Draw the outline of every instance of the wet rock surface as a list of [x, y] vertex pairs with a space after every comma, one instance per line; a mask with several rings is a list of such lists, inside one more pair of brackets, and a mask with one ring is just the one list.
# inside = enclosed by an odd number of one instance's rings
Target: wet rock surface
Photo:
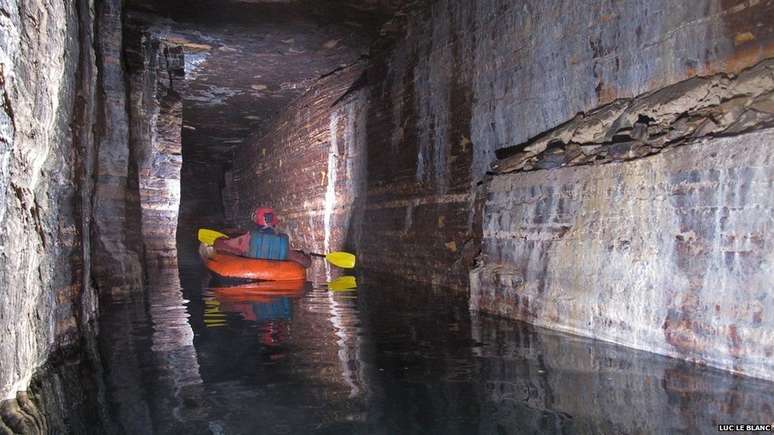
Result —
[[[92, 53], [78, 54], [92, 36], [90, 26], [93, 22], [87, 3], [13, 2], [3, 2], [0, 32], [0, 76], [2, 107], [0, 111], [0, 223], [4, 229], [0, 237], [0, 400], [15, 398], [18, 390], [25, 389], [34, 369], [45, 361], [50, 349], [77, 342], [82, 324], [93, 316], [95, 303], [93, 291], [82, 279], [89, 274], [89, 253], [83, 239], [88, 239], [88, 219], [78, 189], [89, 170], [77, 163], [85, 151], [95, 147], [88, 137], [72, 134], [83, 125], [73, 124], [75, 107], [83, 113], [93, 109], [88, 88], [84, 89], [83, 100], [77, 99], [78, 86], [90, 79], [84, 69], [90, 66]], [[88, 26], [79, 34], [81, 25]]]
[[3, 107], [0, 114], [0, 222], [5, 230], [0, 235], [0, 331], [0, 400], [10, 399], [2, 405], [4, 423], [34, 432], [46, 429], [33, 407], [40, 407], [42, 413], [59, 412], [44, 404], [57, 403], [58, 398], [26, 395], [33, 373], [53, 355], [79, 345], [83, 332], [94, 329], [98, 292], [141, 288], [140, 259], [131, 234], [138, 234], [140, 218], [132, 218], [132, 170], [127, 134], [123, 71], [121, 61], [121, 2], [72, 2], [13, 1], [0, 3], [0, 45], [0, 78]]
[[26, 392], [18, 392], [16, 398], [3, 402], [0, 411], [3, 420], [0, 424], [0, 433], [5, 433], [2, 424], [12, 433], [23, 434], [116, 434], [118, 426], [112, 420], [106, 402], [104, 382], [102, 378], [104, 368], [96, 347], [96, 338], [92, 331], [84, 333], [84, 340], [79, 344], [54, 352], [43, 366], [36, 372]]
[[[365, 218], [368, 241], [359, 245], [363, 263], [378, 269], [398, 271], [403, 276], [467, 291], [467, 273], [480, 246], [481, 216], [475, 204], [483, 199], [477, 190], [491, 164], [525, 142], [574, 118], [579, 113], [588, 114], [618, 100], [652, 92], [694, 76], [738, 72], [771, 55], [773, 5], [763, 3], [703, 1], [697, 3], [653, 2], [588, 3], [567, 1], [532, 1], [517, 3], [489, 1], [434, 1], [395, 19], [395, 28], [373, 48], [368, 76], [370, 92], [367, 127], [368, 179]], [[609, 159], [629, 159], [652, 151], [626, 138], [643, 133], [634, 118], [623, 135], [608, 139], [623, 143], [597, 150], [609, 152]], [[542, 168], [563, 164], [566, 152], [552, 148], [543, 152]], [[572, 147], [566, 153], [581, 159], [590, 150], [594, 146]], [[672, 129], [684, 132], [693, 131], [688, 119], [680, 119]], [[736, 39], [749, 32], [756, 37]]]
[[486, 186], [482, 264], [471, 273], [471, 307], [552, 328], [703, 363], [754, 376], [773, 379], [771, 362], [774, 351], [771, 290], [773, 267], [770, 245], [774, 237], [769, 221], [774, 213], [774, 198], [771, 194], [774, 158], [774, 130], [768, 129], [728, 137], [706, 138], [635, 161], [494, 176]]
[[98, 22], [95, 44], [98, 63], [97, 86], [100, 91], [97, 95], [97, 124], [95, 130], [96, 147], [94, 169], [97, 176], [94, 186], [92, 244], [95, 258], [102, 259], [94, 264], [95, 283], [102, 292], [117, 292], [128, 293], [142, 288], [142, 251], [140, 198], [136, 154], [130, 137], [128, 85], [124, 65], [123, 42], [123, 3], [114, 1], [95, 4], [95, 15]]
[[515, 147], [499, 149], [497, 153], [502, 158], [492, 165], [492, 170], [499, 174], [504, 173], [633, 160], [661, 152], [665, 148], [682, 145], [700, 138], [734, 135], [774, 125], [774, 61], [769, 60], [743, 71], [737, 76], [716, 75], [711, 77], [697, 77], [633, 99], [623, 99], [597, 109], [590, 113], [577, 115], [573, 120], [530, 141]]
[[237, 151], [233, 170], [226, 174], [226, 185], [224, 191], [224, 203], [228, 205], [225, 216], [234, 225], [247, 227], [253, 208], [258, 204], [272, 204], [284, 222], [282, 226], [293, 236], [292, 242], [297, 248], [315, 252], [328, 252], [339, 249], [352, 240], [357, 229], [351, 223], [363, 198], [365, 182], [365, 141], [367, 108], [365, 86], [366, 79], [365, 64], [356, 64], [320, 80], [309, 93], [295, 101], [272, 125], [266, 134]]
[[176, 261], [175, 244], [180, 196], [180, 174], [182, 162], [182, 131], [183, 109], [182, 92], [185, 86], [184, 52], [182, 47], [168, 44], [154, 35], [137, 28], [130, 28], [125, 32], [130, 100], [130, 133], [134, 160], [138, 168], [138, 184], [142, 217], [142, 237], [145, 265], [154, 268], [164, 264], [173, 266]]

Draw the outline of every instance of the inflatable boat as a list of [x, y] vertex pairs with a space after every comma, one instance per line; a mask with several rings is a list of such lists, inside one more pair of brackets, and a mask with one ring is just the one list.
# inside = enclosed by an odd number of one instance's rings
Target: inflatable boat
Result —
[[205, 266], [214, 273], [222, 277], [266, 281], [303, 281], [306, 277], [305, 268], [297, 262], [286, 260], [269, 260], [249, 258], [220, 253], [205, 249], [206, 254], [202, 255]]

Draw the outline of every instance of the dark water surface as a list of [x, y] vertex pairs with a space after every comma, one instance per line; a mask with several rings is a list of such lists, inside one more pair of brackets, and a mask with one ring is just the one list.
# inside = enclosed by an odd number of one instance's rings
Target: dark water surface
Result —
[[[225, 297], [211, 288], [209, 276], [196, 261], [176, 269], [154, 271], [144, 297], [113, 301], [102, 312], [100, 337], [109, 412], [125, 433], [242, 434], [379, 434], [430, 433], [447, 434], [556, 433], [716, 433], [717, 423], [768, 423], [774, 420], [774, 384], [684, 364], [676, 360], [469, 313], [466, 302], [443, 291], [366, 275], [358, 276], [359, 289], [351, 292], [330, 292], [322, 285], [309, 284], [297, 294], [274, 297], [260, 294], [243, 297]], [[325, 274], [318, 271], [316, 281], [325, 282]]]

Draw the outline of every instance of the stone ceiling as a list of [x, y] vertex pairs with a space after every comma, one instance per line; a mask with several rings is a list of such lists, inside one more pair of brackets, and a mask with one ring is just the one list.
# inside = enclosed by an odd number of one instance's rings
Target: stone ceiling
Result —
[[377, 36], [380, 27], [405, 0], [167, 0], [128, 0], [128, 26], [146, 29], [171, 44], [183, 46], [185, 55], [186, 83], [183, 90], [184, 112], [183, 146], [204, 149], [218, 159], [229, 159], [231, 149], [257, 134], [291, 101], [302, 94], [318, 79], [367, 55], [370, 42]]

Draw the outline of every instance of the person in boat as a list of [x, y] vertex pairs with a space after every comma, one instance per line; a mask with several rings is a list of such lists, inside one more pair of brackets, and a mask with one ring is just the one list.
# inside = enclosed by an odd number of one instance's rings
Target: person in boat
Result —
[[213, 246], [217, 252], [251, 258], [275, 260], [289, 260], [297, 262], [306, 268], [311, 265], [311, 257], [302, 251], [289, 249], [289, 236], [276, 228], [280, 221], [271, 207], [259, 207], [254, 210], [252, 218], [256, 228], [246, 232], [240, 231], [228, 238], [221, 238], [216, 240]]

